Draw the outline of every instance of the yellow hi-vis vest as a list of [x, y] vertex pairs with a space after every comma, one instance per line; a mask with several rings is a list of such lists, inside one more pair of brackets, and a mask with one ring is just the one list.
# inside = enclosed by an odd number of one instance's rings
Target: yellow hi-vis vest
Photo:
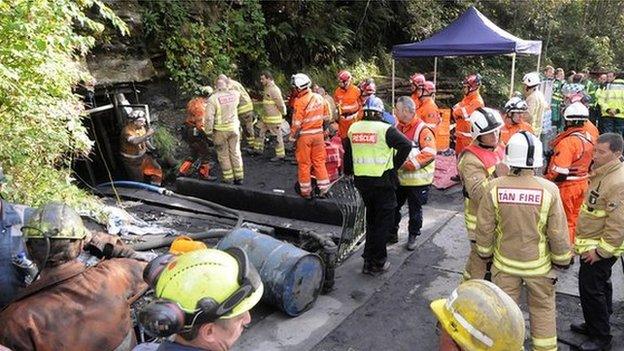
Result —
[[351, 143], [354, 175], [358, 176], [381, 177], [385, 171], [393, 168], [393, 161], [394, 151], [386, 144], [386, 133], [390, 126], [389, 124], [379, 121], [368, 121], [364, 120], [353, 123], [348, 132], [348, 137]]
[[[398, 169], [398, 177], [401, 186], [423, 186], [432, 184], [434, 178], [435, 166], [435, 160], [422, 168], [420, 168], [414, 171], [409, 171], [402, 169]], [[415, 131], [412, 142], [412, 150], [407, 158], [417, 165], [416, 157], [420, 152], [419, 140], [421, 131], [427, 126], [424, 122], [420, 122]]]

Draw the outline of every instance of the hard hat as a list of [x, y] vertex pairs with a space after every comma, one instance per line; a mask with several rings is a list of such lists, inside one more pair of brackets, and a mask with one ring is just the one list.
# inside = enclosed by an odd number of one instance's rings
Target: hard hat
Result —
[[500, 130], [504, 123], [498, 111], [490, 108], [485, 107], [483, 108], [479, 108], [470, 115], [471, 131], [472, 138], [475, 139], [479, 136], [483, 135]]
[[211, 86], [207, 85], [208, 86], [200, 86], [198, 89], [198, 95], [204, 96], [208, 96], [213, 94], [214, 90]]
[[507, 144], [506, 149], [504, 163], [511, 167], [526, 168], [538, 168], [543, 166], [543, 147], [541, 141], [533, 134], [527, 131], [522, 131], [512, 135]]
[[433, 301], [430, 306], [433, 312], [443, 328], [449, 335], [463, 350], [509, 351], [522, 350], [524, 341], [525, 329], [524, 319], [521, 311], [515, 302], [501, 289], [491, 282], [475, 279], [464, 282], [452, 292], [448, 299], [441, 299]]
[[132, 110], [129, 115], [129, 119], [134, 120], [141, 118], [145, 118], [145, 112], [142, 110]]
[[522, 98], [515, 96], [510, 99], [506, 103], [504, 108], [506, 113], [519, 112], [526, 112], [528, 108], [527, 102], [522, 99]]
[[436, 92], [436, 87], [434, 83], [430, 81], [426, 81], [421, 85], [422, 89], [422, 96], [430, 96], [434, 93]]
[[480, 74], [472, 74], [467, 76], [466, 77], [462, 83], [464, 86], [468, 86], [470, 91], [476, 90], [481, 84], [482, 82], [482, 78]]
[[302, 73], [298, 73], [291, 76], [291, 85], [297, 89], [299, 90], [303, 90], [311, 87], [311, 82], [310, 78], [306, 75]]
[[583, 103], [579, 102], [575, 102], [565, 108], [564, 113], [564, 119], [567, 121], [586, 121], [589, 117], [589, 111], [587, 107]]
[[25, 240], [49, 238], [50, 239], [84, 239], [88, 233], [79, 214], [69, 206], [61, 203], [52, 202], [44, 205], [36, 210], [32, 215], [28, 221], [22, 228], [22, 232]]
[[528, 87], [532, 87], [536, 86], [540, 84], [540, 77], [538, 72], [531, 72], [526, 74], [525, 74], [522, 80], [523, 84], [524, 84]]
[[373, 97], [369, 97], [363, 107], [364, 112], [365, 111], [374, 111], [378, 112], [383, 113], [385, 109], [383, 103], [381, 99], [375, 96], [371, 96]]
[[148, 305], [139, 312], [139, 321], [152, 335], [167, 336], [188, 329], [193, 326], [213, 322], [218, 319], [231, 319], [248, 311], [258, 303], [263, 293], [263, 285], [256, 269], [249, 261], [246, 254], [242, 249], [235, 247], [224, 251], [213, 249], [203, 249], [189, 252], [178, 256], [167, 254], [159, 256], [146, 266], [143, 276], [147, 283], [153, 288], [157, 300]]
[[361, 83], [359, 87], [361, 91], [364, 95], [368, 95], [375, 94], [376, 92], [376, 85], [373, 79], [372, 78], [368, 78]]
[[419, 73], [416, 73], [411, 76], [410, 75], [410, 80], [413, 85], [418, 87], [425, 83], [426, 80], [424, 75]]
[[346, 70], [343, 70], [339, 72], [337, 76], [339, 80], [339, 81], [344, 82], [352, 78], [352, 76], [350, 72]]

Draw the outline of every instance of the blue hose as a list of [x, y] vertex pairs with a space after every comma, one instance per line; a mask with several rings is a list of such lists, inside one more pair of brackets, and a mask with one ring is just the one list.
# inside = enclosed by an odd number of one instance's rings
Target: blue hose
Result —
[[97, 185], [97, 187], [115, 186], [129, 188], [136, 188], [154, 192], [161, 194], [165, 194], [168, 190], [165, 188], [145, 183], [133, 181], [116, 181], [112, 182], [108, 182]]

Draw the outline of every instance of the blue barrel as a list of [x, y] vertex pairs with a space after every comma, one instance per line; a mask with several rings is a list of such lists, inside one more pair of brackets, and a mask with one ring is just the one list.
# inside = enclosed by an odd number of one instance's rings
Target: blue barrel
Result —
[[239, 247], [246, 251], [252, 263], [258, 270], [264, 285], [263, 301], [275, 306], [290, 316], [297, 316], [311, 308], [320, 293], [324, 278], [324, 266], [321, 257], [303, 250], [293, 245], [263, 234], [247, 229], [236, 229], [231, 232], [218, 243], [217, 247], [222, 250], [232, 247]]

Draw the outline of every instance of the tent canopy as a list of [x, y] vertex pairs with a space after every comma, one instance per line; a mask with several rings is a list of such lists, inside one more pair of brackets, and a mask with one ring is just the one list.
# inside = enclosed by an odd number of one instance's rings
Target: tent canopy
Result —
[[541, 41], [530, 41], [521, 39], [498, 27], [472, 5], [464, 14], [446, 27], [429, 38], [419, 42], [403, 44], [393, 46], [392, 52], [393, 58], [426, 57], [461, 56], [510, 54], [533, 55], [540, 55], [542, 43]]

